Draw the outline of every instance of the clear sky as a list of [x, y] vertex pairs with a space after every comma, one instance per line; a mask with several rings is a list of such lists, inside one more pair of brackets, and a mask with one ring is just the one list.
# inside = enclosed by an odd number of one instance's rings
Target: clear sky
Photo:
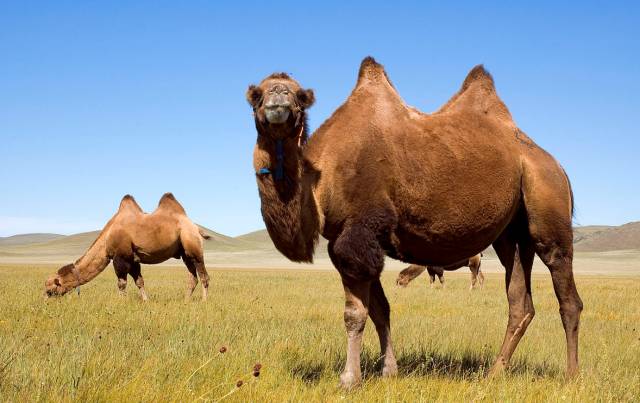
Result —
[[470, 68], [482, 62], [494, 76], [498, 90], [520, 127], [561, 162], [572, 180], [577, 206], [576, 224], [619, 224], [640, 219], [640, 137], [638, 122], [640, 115], [640, 2], [551, 2], [519, 7], [510, 2], [383, 2], [316, 2], [312, 8], [301, 2], [228, 3], [148, 1], [0, 1], [0, 236], [29, 232], [71, 233], [102, 228], [126, 192], [134, 195], [145, 211], [153, 210], [162, 193], [172, 191], [194, 220], [219, 232], [236, 235], [263, 227], [251, 159], [256, 133], [244, 94], [247, 86], [274, 71], [285, 71], [316, 92], [317, 103], [309, 112], [313, 130], [341, 104], [353, 88], [361, 59], [369, 54], [385, 65], [392, 81], [406, 101], [424, 111], [434, 111], [456, 91]]

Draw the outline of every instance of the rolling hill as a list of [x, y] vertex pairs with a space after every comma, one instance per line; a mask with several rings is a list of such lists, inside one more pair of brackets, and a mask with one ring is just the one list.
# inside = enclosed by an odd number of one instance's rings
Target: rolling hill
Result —
[[0, 237], [0, 246], [22, 245], [45, 242], [66, 236], [60, 234], [44, 233], [32, 233], [30, 234], [23, 234], [6, 237]]
[[[266, 230], [259, 230], [235, 237], [230, 237], [205, 227], [199, 227], [212, 238], [204, 242], [206, 265], [225, 267], [304, 267], [306, 266], [290, 262], [276, 250]], [[61, 263], [75, 260], [82, 255], [98, 235], [99, 230], [66, 236], [55, 234], [24, 234], [0, 239], [0, 262], [9, 263]], [[584, 226], [575, 228], [574, 241], [576, 252], [592, 259], [604, 258], [609, 255], [623, 253], [625, 261], [631, 265], [640, 251], [640, 222], [633, 222], [620, 226]], [[318, 266], [331, 266], [327, 251], [327, 240], [320, 238], [314, 259]], [[495, 253], [490, 246], [485, 252], [485, 259], [496, 259]], [[390, 260], [390, 264], [401, 267], [401, 263]]]
[[574, 234], [574, 243], [576, 251], [601, 252], [619, 250], [640, 250], [640, 221], [628, 223], [620, 226], [595, 226], [577, 227]]

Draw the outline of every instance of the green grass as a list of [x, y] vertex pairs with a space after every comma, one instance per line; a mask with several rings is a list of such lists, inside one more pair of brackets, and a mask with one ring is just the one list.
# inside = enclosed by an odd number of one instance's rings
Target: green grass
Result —
[[[367, 325], [363, 357], [364, 385], [348, 394], [338, 387], [338, 376], [344, 363], [346, 340], [342, 321], [343, 293], [337, 273], [328, 271], [276, 270], [209, 270], [213, 280], [208, 303], [200, 303], [198, 288], [191, 303], [184, 303], [185, 268], [144, 268], [145, 278], [151, 301], [142, 304], [131, 281], [127, 297], [117, 296], [115, 275], [111, 269], [83, 287], [81, 293], [44, 301], [43, 282], [54, 267], [0, 265], [0, 401], [199, 401], [281, 401], [285, 400], [318, 401], [352, 400], [357, 401], [541, 401], [640, 400], [640, 277], [581, 276], [576, 279], [584, 304], [580, 342], [581, 376], [569, 382], [564, 379], [565, 339], [548, 274], [534, 276], [534, 298], [537, 314], [515, 354], [507, 374], [491, 381], [484, 376], [502, 340], [507, 320], [507, 306], [502, 275], [489, 274], [483, 291], [468, 292], [468, 273], [447, 274], [448, 289], [430, 290], [422, 276], [404, 290], [393, 286], [396, 273], [384, 273], [383, 282], [392, 307], [392, 332], [401, 375], [393, 379], [381, 379], [377, 337], [370, 321]], [[252, 367], [259, 361], [263, 366], [259, 378], [252, 377]], [[221, 346], [228, 348], [225, 354], [218, 352]], [[237, 388], [236, 381], [243, 380], [244, 386]]]

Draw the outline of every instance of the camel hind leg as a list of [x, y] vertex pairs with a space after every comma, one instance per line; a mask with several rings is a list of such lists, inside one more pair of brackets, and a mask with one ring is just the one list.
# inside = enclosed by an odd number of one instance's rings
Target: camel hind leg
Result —
[[187, 286], [185, 296], [185, 301], [189, 301], [198, 282], [197, 273], [197, 269], [191, 258], [190, 258], [183, 254], [182, 258], [187, 268], [188, 272]]
[[555, 294], [559, 304], [559, 311], [565, 332], [567, 348], [567, 376], [575, 376], [578, 371], [578, 338], [580, 315], [583, 308], [583, 304], [577, 290], [574, 279], [572, 262], [573, 258], [572, 231], [570, 221], [561, 228], [555, 228], [550, 224], [534, 221], [532, 226], [532, 233], [535, 243], [535, 251], [542, 261], [548, 268], [551, 274]]
[[435, 273], [434, 273], [431, 271], [430, 270], [428, 274], [429, 276], [429, 284], [430, 288], [432, 288], [434, 287], [435, 279]]
[[473, 267], [470, 267], [471, 275], [471, 282], [469, 288], [470, 291], [474, 289], [476, 285], [477, 281], [477, 273], [475, 272]]
[[190, 281], [189, 285], [187, 298], [190, 298], [197, 284], [198, 278], [199, 278], [202, 285], [202, 300], [206, 301], [208, 296], [209, 276], [202, 258], [190, 257], [184, 254], [183, 259], [189, 271], [190, 275]]
[[479, 260], [478, 263], [472, 262], [469, 267], [471, 272], [471, 284], [469, 290], [473, 290], [476, 286], [477, 282], [479, 285], [481, 289], [483, 286], [484, 280], [484, 276], [482, 272], [480, 270], [481, 263]]
[[583, 304], [577, 291], [573, 274], [573, 236], [572, 221], [573, 199], [568, 178], [562, 169], [554, 162], [543, 166], [525, 164], [525, 174], [523, 180], [523, 191], [528, 220], [529, 232], [533, 241], [536, 254], [548, 268], [551, 274], [554, 290], [558, 301], [560, 314], [565, 332], [567, 348], [567, 376], [575, 376], [578, 371], [578, 338], [580, 315], [583, 308]]
[[198, 277], [202, 285], [202, 300], [205, 301], [208, 295], [209, 280], [209, 276], [204, 263], [203, 239], [197, 227], [194, 225], [189, 230], [185, 230], [181, 235], [180, 240], [183, 252], [182, 258], [190, 273], [189, 284], [187, 292], [187, 299], [190, 298], [197, 283]]

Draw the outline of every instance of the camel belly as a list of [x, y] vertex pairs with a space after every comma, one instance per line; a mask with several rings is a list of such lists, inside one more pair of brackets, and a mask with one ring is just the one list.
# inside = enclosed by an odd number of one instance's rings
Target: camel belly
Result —
[[179, 238], [179, 234], [175, 226], [160, 227], [149, 225], [140, 225], [133, 237], [133, 243], [134, 255], [141, 263], [148, 264], [155, 264], [163, 262], [171, 258], [178, 257], [182, 255], [181, 244]]
[[519, 182], [517, 175], [504, 175], [502, 183], [487, 183], [486, 177], [478, 186], [459, 187], [450, 189], [446, 192], [424, 192], [424, 197], [412, 198], [405, 194], [395, 207], [399, 219], [394, 233], [395, 237], [390, 243], [393, 247], [389, 255], [410, 263], [428, 265], [447, 266], [476, 255], [493, 243], [511, 221], [514, 215], [521, 204]]

